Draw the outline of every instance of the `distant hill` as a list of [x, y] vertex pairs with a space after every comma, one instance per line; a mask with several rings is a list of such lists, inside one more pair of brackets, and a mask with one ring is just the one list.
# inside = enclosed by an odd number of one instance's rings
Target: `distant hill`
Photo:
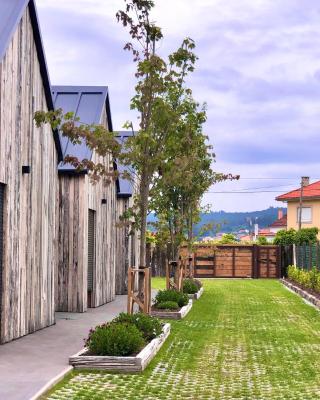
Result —
[[[195, 235], [198, 236], [201, 229], [204, 225], [210, 224], [214, 224], [215, 228], [213, 230], [205, 232], [203, 236], [214, 236], [215, 233], [220, 232], [226, 233], [235, 232], [241, 229], [250, 229], [249, 220], [251, 219], [253, 223], [257, 222], [260, 228], [264, 228], [268, 226], [278, 218], [278, 210], [282, 209], [285, 215], [287, 209], [283, 208], [277, 208], [271, 207], [265, 210], [248, 212], [228, 212], [222, 211], [206, 213], [201, 215], [201, 222], [195, 226], [194, 231]], [[155, 221], [156, 217], [152, 214], [148, 218], [149, 222]], [[216, 225], [220, 225], [219, 229]]]
[[198, 235], [199, 231], [203, 225], [209, 224], [220, 225], [220, 228], [215, 228], [211, 231], [206, 232], [203, 236], [213, 236], [217, 231], [227, 233], [231, 232], [235, 232], [241, 229], [249, 229], [250, 225], [249, 221], [251, 218], [252, 223], [258, 223], [259, 228], [264, 228], [268, 226], [277, 219], [278, 215], [278, 210], [281, 209], [283, 210], [284, 214], [287, 212], [285, 208], [277, 208], [271, 207], [265, 210], [249, 212], [226, 212], [222, 211], [216, 212], [211, 212], [207, 214], [201, 214], [201, 221], [195, 228], [195, 234]]

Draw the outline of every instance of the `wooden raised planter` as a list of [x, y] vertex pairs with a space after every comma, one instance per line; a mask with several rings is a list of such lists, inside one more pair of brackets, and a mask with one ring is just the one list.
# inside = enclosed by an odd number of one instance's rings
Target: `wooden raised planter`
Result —
[[200, 298], [204, 291], [204, 289], [202, 286], [198, 291], [197, 293], [193, 294], [188, 294], [189, 299], [198, 300]]
[[151, 315], [160, 319], [173, 319], [178, 320], [182, 319], [188, 314], [192, 307], [193, 302], [191, 298], [188, 304], [187, 305], [182, 307], [179, 311], [153, 310], [151, 311]]
[[301, 288], [288, 281], [285, 279], [281, 279], [280, 282], [285, 285], [285, 286], [299, 295], [304, 299], [312, 304], [317, 308], [320, 309], [320, 299], [313, 295], [308, 292], [308, 291]]
[[140, 353], [135, 356], [127, 356], [123, 357], [111, 356], [99, 356], [85, 355], [89, 351], [85, 348], [69, 358], [69, 364], [73, 366], [76, 369], [99, 369], [124, 372], [140, 372], [144, 370], [160, 349], [170, 333], [170, 324], [166, 323], [163, 327], [162, 333], [158, 337], [154, 339], [141, 350]]

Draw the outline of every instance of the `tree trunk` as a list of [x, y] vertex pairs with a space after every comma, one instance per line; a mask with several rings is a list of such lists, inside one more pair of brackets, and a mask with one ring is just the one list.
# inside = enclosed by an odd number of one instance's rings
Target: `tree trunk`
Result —
[[[141, 215], [140, 238], [140, 250], [139, 269], [144, 270], [146, 267], [146, 242], [147, 220], [148, 207], [149, 195], [149, 181], [147, 173], [141, 173], [140, 194], [140, 211]], [[139, 273], [138, 285], [139, 297], [143, 302], [145, 298], [144, 287], [144, 273]], [[146, 297], [151, 298], [151, 293]]]

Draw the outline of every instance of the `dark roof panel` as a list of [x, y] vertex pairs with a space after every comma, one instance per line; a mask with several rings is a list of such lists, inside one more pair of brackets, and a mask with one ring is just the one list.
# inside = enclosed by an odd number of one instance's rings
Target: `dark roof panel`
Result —
[[[132, 182], [127, 180], [120, 177], [118, 180], [119, 184], [118, 191], [118, 197], [131, 197], [133, 193], [133, 184]], [[117, 138], [118, 142], [122, 145], [124, 145], [127, 138], [133, 136], [135, 132], [129, 131], [121, 131], [117, 132]], [[117, 169], [120, 173], [126, 171], [124, 170], [132, 171], [132, 169], [119, 163], [117, 163]]]
[[[56, 109], [62, 108], [64, 112], [74, 112], [75, 116], [80, 119], [79, 123], [88, 124], [100, 124], [103, 113], [105, 107], [106, 108], [107, 116], [110, 114], [110, 108], [108, 98], [108, 87], [80, 86], [53, 86], [52, 89], [55, 110]], [[63, 155], [64, 156], [68, 155], [76, 157], [80, 160], [92, 158], [92, 151], [89, 149], [84, 141], [80, 144], [75, 145], [61, 135], [61, 139]], [[59, 171], [71, 171], [75, 169], [70, 165], [61, 163], [59, 166]]]
[[4, 56], [8, 46], [25, 10], [29, 0], [1, 0], [0, 3], [0, 61]]
[[[48, 109], [53, 111], [53, 106], [50, 83], [41, 34], [36, 8], [34, 0], [0, 0], [0, 62], [1, 62], [11, 41], [24, 12], [25, 12], [27, 6], [29, 6], [30, 17], [35, 41], [40, 68], [46, 99]], [[53, 132], [59, 162], [62, 160], [62, 155], [58, 132]]]

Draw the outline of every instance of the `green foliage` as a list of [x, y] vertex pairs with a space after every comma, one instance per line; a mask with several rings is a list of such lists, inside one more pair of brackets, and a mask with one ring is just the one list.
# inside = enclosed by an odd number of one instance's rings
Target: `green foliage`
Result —
[[312, 243], [316, 243], [317, 241], [317, 237], [319, 230], [317, 227], [313, 227], [311, 228], [304, 228], [299, 231], [296, 232], [295, 243], [295, 244], [299, 245]]
[[131, 355], [137, 352], [146, 344], [142, 334], [134, 324], [130, 323], [116, 323], [112, 322], [98, 326], [93, 330], [91, 330], [88, 338], [86, 344], [91, 354], [102, 356], [126, 356]]
[[295, 243], [296, 237], [296, 231], [292, 228], [288, 230], [286, 230], [284, 229], [277, 232], [275, 237], [273, 243], [277, 245], [290, 245]]
[[262, 236], [258, 236], [257, 241], [256, 241], [258, 245], [267, 245], [269, 244], [266, 237]]
[[288, 278], [292, 281], [304, 287], [304, 288], [311, 289], [319, 293], [320, 293], [320, 273], [315, 267], [310, 270], [306, 270], [299, 268], [295, 266], [289, 266], [288, 269]]
[[146, 341], [150, 341], [161, 334], [162, 330], [162, 326], [160, 321], [156, 318], [152, 317], [152, 316], [141, 313], [136, 313], [132, 315], [125, 313], [120, 313], [119, 316], [114, 319], [114, 322], [121, 323], [130, 323], [135, 325], [140, 332], [142, 332], [143, 336]]
[[155, 303], [156, 307], [159, 303], [161, 303], [169, 301], [175, 302], [180, 306], [178, 307], [182, 307], [188, 304], [189, 300], [188, 296], [186, 294], [173, 290], [169, 289], [171, 290], [165, 290], [159, 291], [155, 297]]
[[183, 282], [183, 292], [189, 294], [194, 294], [198, 292], [198, 285], [195, 283], [193, 279], [185, 279]]
[[149, 231], [147, 231], [146, 234], [146, 243], [149, 244], [156, 244], [157, 240], [156, 236], [153, 232]]
[[156, 306], [157, 309], [168, 310], [178, 310], [180, 308], [177, 302], [171, 301], [162, 301], [164, 302], [157, 303]]
[[216, 242], [219, 244], [233, 244], [238, 243], [238, 241], [234, 234], [229, 233], [225, 233], [219, 241]]
[[318, 228], [315, 227], [311, 228], [302, 228], [299, 232], [292, 228], [288, 230], [281, 230], [277, 232], [273, 243], [279, 245], [288, 245], [295, 244], [299, 245], [312, 243], [316, 243], [317, 241]]
[[198, 290], [203, 286], [202, 282], [198, 279], [194, 278], [192, 279], [193, 281], [197, 286]]

